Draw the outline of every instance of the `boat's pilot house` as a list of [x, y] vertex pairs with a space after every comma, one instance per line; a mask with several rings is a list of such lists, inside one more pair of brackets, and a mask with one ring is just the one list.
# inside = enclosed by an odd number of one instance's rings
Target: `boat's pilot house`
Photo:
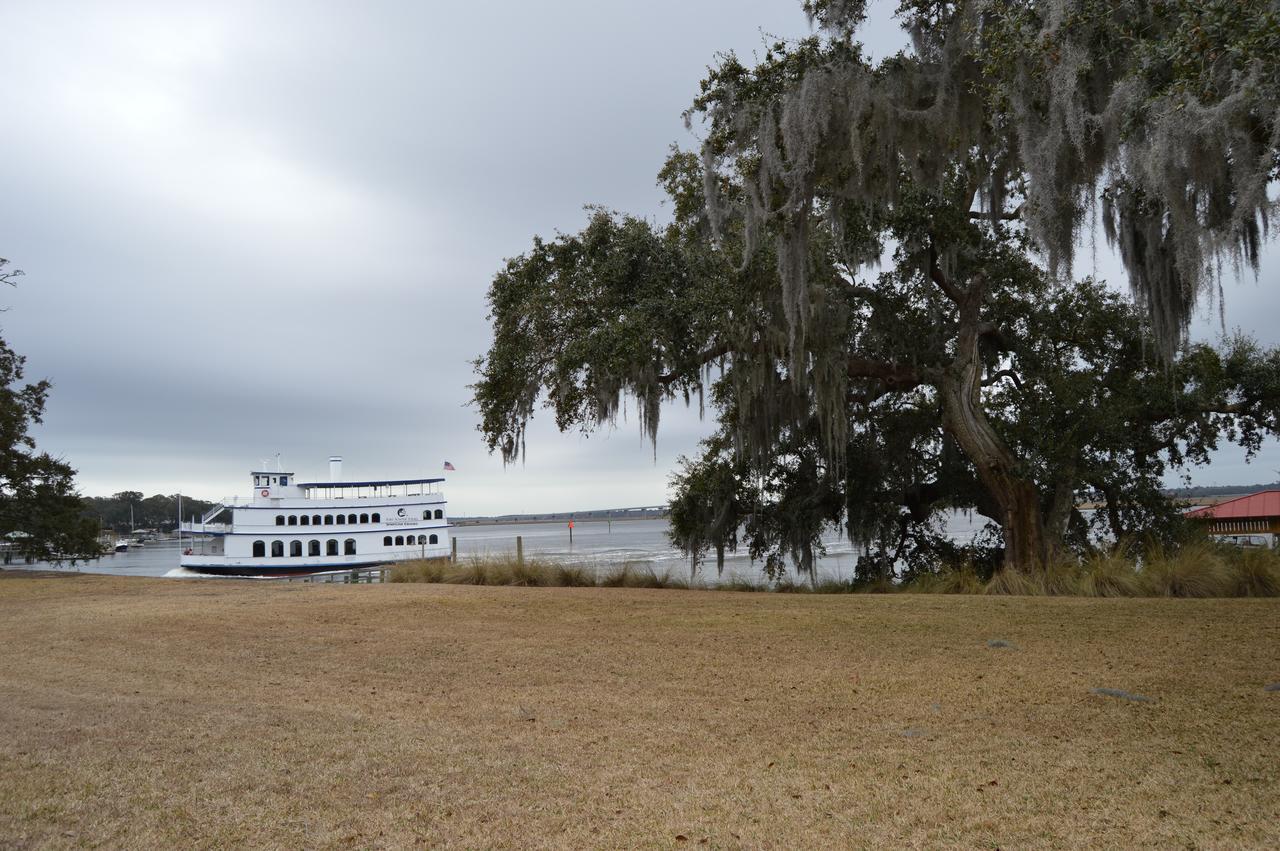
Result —
[[254, 487], [255, 501], [277, 500], [283, 498], [300, 498], [304, 496], [302, 490], [297, 487], [296, 477], [291, 472], [271, 471], [256, 471], [251, 473]]

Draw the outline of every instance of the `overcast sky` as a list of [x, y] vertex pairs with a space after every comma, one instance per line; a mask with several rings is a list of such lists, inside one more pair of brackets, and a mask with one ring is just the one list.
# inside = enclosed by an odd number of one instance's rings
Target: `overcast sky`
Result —
[[[543, 416], [530, 431], [528, 464], [507, 468], [485, 452], [469, 402], [470, 364], [490, 341], [483, 295], [503, 259], [527, 250], [533, 235], [577, 230], [589, 202], [663, 220], [667, 215], [654, 179], [670, 144], [697, 146], [679, 118], [717, 51], [759, 52], [765, 33], [797, 37], [810, 31], [798, 0], [499, 3], [59, 3], [10, 1], [1, 5], [0, 254], [27, 272], [19, 289], [4, 292], [3, 336], [28, 359], [28, 375], [55, 383], [38, 443], [76, 466], [84, 493], [107, 494], [124, 489], [217, 497], [248, 493], [246, 472], [277, 453], [301, 477], [326, 478], [329, 453], [343, 454], [347, 478], [436, 474], [445, 459], [457, 466], [447, 485], [453, 514], [562, 510], [664, 503], [669, 471], [712, 427], [679, 404], [668, 409], [655, 458], [633, 419], [611, 433], [559, 435]], [[1228, 287], [1225, 321], [1280, 344], [1272, 264], [1261, 280]], [[1204, 483], [1271, 480], [1280, 454], [1270, 447], [1250, 469], [1232, 451], [1196, 478]], [[881, 55], [901, 43], [896, 32], [877, 21], [870, 40]], [[1102, 252], [1097, 269], [1115, 277], [1114, 260]], [[1196, 333], [1217, 334], [1217, 314]]]

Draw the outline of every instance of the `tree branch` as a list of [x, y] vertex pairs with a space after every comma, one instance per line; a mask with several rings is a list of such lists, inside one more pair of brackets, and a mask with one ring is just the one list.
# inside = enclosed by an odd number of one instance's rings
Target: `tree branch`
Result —
[[[696, 359], [699, 368], [732, 353], [732, 347], [726, 343], [722, 343], [701, 352]], [[659, 375], [656, 380], [664, 386], [672, 383], [683, 377], [688, 373], [669, 372]]]
[[[1008, 221], [1021, 220], [1022, 205], [1020, 204], [1014, 210], [1000, 213], [993, 217], [999, 220]], [[986, 211], [976, 210], [970, 210], [968, 214], [969, 218], [975, 220], [989, 220], [993, 218], [992, 213]]]
[[987, 379], [982, 381], [982, 386], [990, 386], [996, 383], [1002, 378], [1009, 378], [1020, 392], [1025, 392], [1025, 389], [1018, 375], [1012, 369], [1004, 369], [991, 374]]
[[962, 295], [942, 270], [938, 262], [938, 254], [931, 242], [929, 250], [929, 273], [932, 280], [952, 302], [959, 304], [962, 300]]
[[877, 361], [861, 358], [851, 357], [847, 362], [846, 372], [848, 377], [880, 380], [894, 389], [910, 389], [927, 381], [925, 375], [915, 367], [883, 361]]

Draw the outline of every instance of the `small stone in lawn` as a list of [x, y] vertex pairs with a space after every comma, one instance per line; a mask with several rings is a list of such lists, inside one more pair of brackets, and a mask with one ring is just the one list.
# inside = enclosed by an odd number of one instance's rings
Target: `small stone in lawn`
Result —
[[1120, 689], [1108, 688], [1094, 688], [1089, 691], [1094, 694], [1112, 697], [1133, 702], [1150, 703], [1155, 703], [1154, 699], [1144, 696], [1131, 693]]
[[996, 648], [1017, 649], [1016, 645], [1011, 642], [1001, 639], [988, 640], [987, 645], [990, 648]]
[[902, 731], [901, 735], [910, 738], [925, 737], [928, 735], [928, 731], [920, 728], [907, 728]]
[[935, 702], [935, 703], [930, 704], [930, 709], [933, 714], [941, 714], [941, 707], [940, 703]]
[[519, 706], [516, 712], [516, 717], [521, 721], [531, 722], [536, 720], [536, 715], [534, 711], [523, 706]]
[[1280, 692], [1280, 681], [1275, 683], [1271, 683], [1263, 687], [1265, 692]]

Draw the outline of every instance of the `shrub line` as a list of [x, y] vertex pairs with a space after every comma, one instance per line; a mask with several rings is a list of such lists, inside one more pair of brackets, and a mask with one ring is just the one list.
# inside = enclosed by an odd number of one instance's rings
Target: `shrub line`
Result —
[[1117, 554], [1100, 554], [1077, 563], [1061, 562], [1035, 577], [1003, 570], [985, 581], [971, 565], [944, 567], [935, 572], [919, 574], [906, 581], [879, 580], [867, 582], [822, 577], [809, 584], [788, 576], [774, 581], [749, 579], [733, 574], [717, 582], [705, 582], [629, 562], [617, 564], [559, 563], [511, 556], [473, 557], [460, 564], [437, 561], [412, 561], [392, 567], [390, 582], [459, 584], [493, 586], [639, 588], [752, 592], [837, 594], [850, 593], [913, 593], [1107, 597], [1280, 597], [1280, 553], [1267, 550], [1238, 550], [1206, 543], [1192, 543], [1172, 552], [1150, 552], [1140, 563]]

